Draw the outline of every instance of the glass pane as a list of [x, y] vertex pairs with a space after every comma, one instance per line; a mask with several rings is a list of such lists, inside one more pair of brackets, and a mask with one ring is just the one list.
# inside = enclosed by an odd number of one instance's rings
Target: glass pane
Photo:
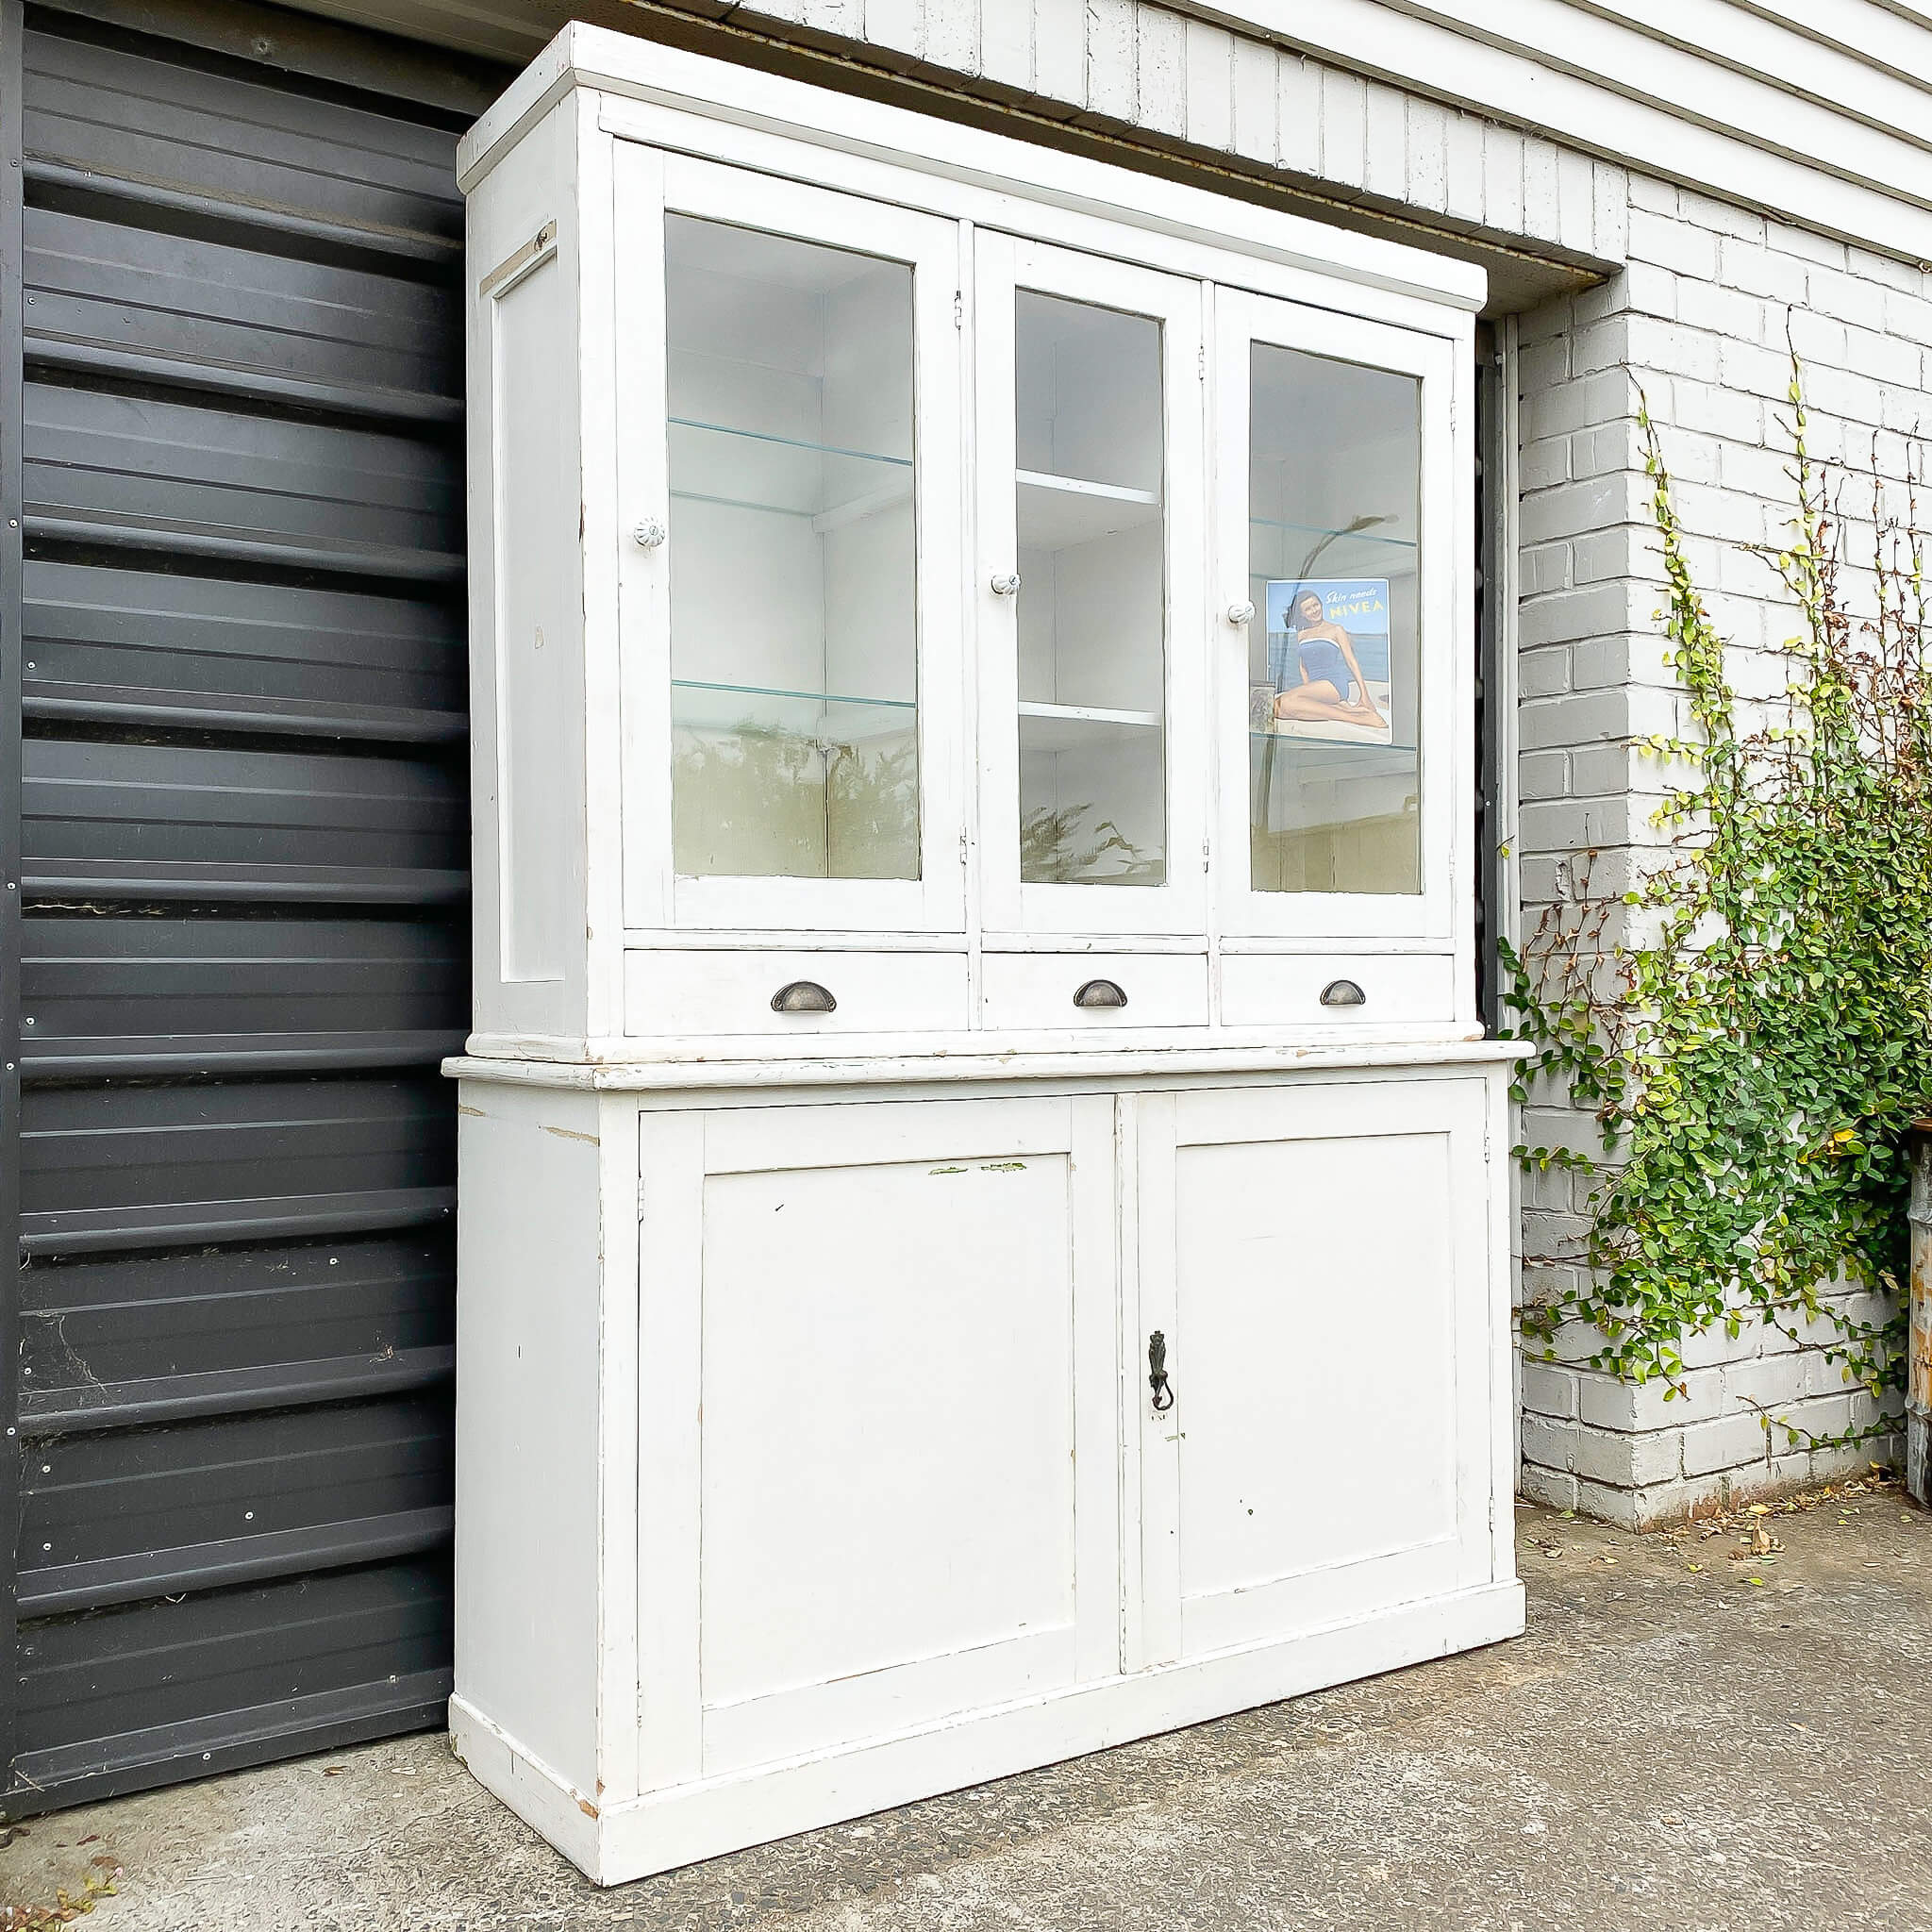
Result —
[[1167, 836], [1164, 761], [1165, 616], [1161, 339], [1156, 321], [1022, 291], [1016, 309], [1017, 479], [1021, 876], [1024, 882], [1158, 885], [1165, 881]]
[[920, 870], [913, 483], [911, 269], [855, 253], [675, 215], [667, 218], [674, 858], [678, 874], [915, 879]]
[[1418, 560], [1421, 385], [1418, 379], [1258, 343], [1253, 346], [1250, 470], [1250, 686], [1251, 880], [1255, 891], [1412, 894], [1420, 891]]

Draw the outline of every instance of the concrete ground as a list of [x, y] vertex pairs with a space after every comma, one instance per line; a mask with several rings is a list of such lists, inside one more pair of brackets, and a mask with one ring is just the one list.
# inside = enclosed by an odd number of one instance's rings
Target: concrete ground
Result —
[[38, 1820], [0, 1855], [0, 1899], [20, 1910], [51, 1904], [58, 1884], [77, 1898], [89, 1859], [117, 1862], [125, 1874], [87, 1920], [91, 1932], [561, 1932], [728, 1927], [791, 1932], [1291, 1932], [1291, 1928], [1733, 1932], [1932, 1929], [1932, 1520], [1871, 1481], [1723, 1525], [1638, 1536], [1526, 1507], [1520, 1516], [1520, 1565], [1529, 1588], [1529, 1634], [1521, 1641], [1259, 1710], [600, 1894], [468, 1778], [439, 1737], [416, 1737]]

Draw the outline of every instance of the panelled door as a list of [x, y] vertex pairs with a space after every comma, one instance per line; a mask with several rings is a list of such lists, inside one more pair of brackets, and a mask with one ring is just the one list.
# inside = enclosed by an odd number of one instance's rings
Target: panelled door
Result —
[[34, 1809], [441, 1721], [449, 1680], [454, 1104], [437, 1062], [465, 1037], [467, 973], [460, 205], [453, 144], [500, 79], [420, 48], [264, 8], [78, 0], [5, 13], [6, 99], [25, 287], [6, 351], [19, 414], [4, 426], [25, 554], [8, 575], [4, 618], [24, 710], [20, 1093], [5, 1155], [19, 1183], [19, 1268], [6, 1310], [14, 1641], [3, 1714], [8, 1810]]
[[1119, 1657], [1118, 1398], [1112, 1181], [1113, 1102], [1094, 1095], [765, 1107], [642, 1116], [640, 1324], [645, 1338], [640, 1465], [644, 1790], [712, 1775], [1115, 1674]]
[[[1486, 1296], [1488, 1190], [1467, 1185], [1483, 1162], [1484, 1092], [1477, 1081], [1409, 1081], [1141, 1095], [1131, 1107], [1138, 1172], [1139, 1267], [1128, 1328], [1143, 1355], [1131, 1451], [1141, 1459], [1138, 1628], [1130, 1631], [1128, 1668], [1275, 1640], [1483, 1580], [1491, 1558], [1486, 1509], [1491, 1361]], [[1144, 1375], [1157, 1363], [1168, 1379], [1153, 1391]]]

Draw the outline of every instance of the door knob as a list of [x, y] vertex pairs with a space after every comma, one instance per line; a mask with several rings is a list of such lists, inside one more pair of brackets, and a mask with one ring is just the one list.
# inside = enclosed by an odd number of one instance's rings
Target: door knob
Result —
[[993, 574], [990, 579], [990, 588], [996, 596], [1010, 596], [1017, 594], [1021, 588], [1022, 579], [1017, 573]]
[[1225, 614], [1229, 625], [1239, 627], [1249, 624], [1256, 615], [1256, 607], [1252, 602], [1242, 601], [1229, 605]]
[[632, 532], [634, 540], [639, 546], [645, 549], [653, 549], [660, 546], [667, 541], [668, 533], [666, 525], [658, 519], [646, 518], [636, 524]]

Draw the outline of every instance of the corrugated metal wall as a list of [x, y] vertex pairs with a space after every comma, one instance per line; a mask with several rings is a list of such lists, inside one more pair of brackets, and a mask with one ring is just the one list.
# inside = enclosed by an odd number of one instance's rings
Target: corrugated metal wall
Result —
[[18, 576], [19, 795], [18, 1298], [6, 1340], [15, 1379], [16, 1663], [4, 1739], [12, 1813], [441, 1720], [448, 1680], [455, 1109], [436, 1061], [461, 1041], [467, 1010], [460, 202], [452, 176], [454, 140], [501, 77], [392, 42], [261, 8], [85, 0], [89, 10], [10, 12], [8, 135], [21, 142]]

